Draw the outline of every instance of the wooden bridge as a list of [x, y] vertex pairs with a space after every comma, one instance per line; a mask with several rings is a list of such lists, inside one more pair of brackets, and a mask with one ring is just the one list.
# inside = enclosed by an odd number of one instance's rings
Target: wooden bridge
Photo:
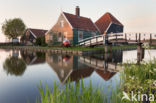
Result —
[[132, 44], [145, 43], [145, 42], [150, 44], [151, 45], [156, 45], [156, 34], [152, 33], [113, 33], [111, 34], [103, 35], [99, 35], [84, 39], [79, 41], [79, 46], [95, 46], [100, 45], [115, 44]]
[[96, 58], [86, 57], [80, 57], [79, 60], [79, 62], [83, 63], [89, 66], [98, 70], [103, 70], [111, 72], [117, 72], [121, 70], [122, 69], [121, 66], [117, 65], [117, 63], [107, 62], [107, 60], [101, 60]]

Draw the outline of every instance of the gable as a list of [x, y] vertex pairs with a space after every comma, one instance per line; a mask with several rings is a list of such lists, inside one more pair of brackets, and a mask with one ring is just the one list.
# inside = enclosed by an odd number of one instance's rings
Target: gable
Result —
[[108, 13], [105, 14], [99, 19], [95, 22], [96, 25], [99, 29], [101, 34], [102, 34], [106, 33], [111, 25], [114, 24], [119, 25], [123, 27], [123, 26], [112, 14]]
[[[48, 33], [45, 34], [50, 34], [50, 32], [56, 32], [54, 33], [60, 32], [72, 30], [73, 27], [71, 25], [63, 14], [64, 13], [61, 13], [56, 23], [52, 28], [52, 29], [49, 30]], [[61, 27], [61, 21], [63, 23], [63, 27]]]

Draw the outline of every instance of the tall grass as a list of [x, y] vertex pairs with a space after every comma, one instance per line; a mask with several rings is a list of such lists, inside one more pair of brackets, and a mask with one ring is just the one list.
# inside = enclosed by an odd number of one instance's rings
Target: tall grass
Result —
[[[118, 89], [116, 90], [111, 90], [115, 92], [112, 92], [110, 97], [109, 98], [107, 94], [105, 94], [103, 88], [101, 88], [100, 84], [96, 84], [98, 85], [95, 87], [93, 87], [91, 81], [90, 82], [88, 86], [85, 86], [83, 82], [83, 80], [82, 79], [80, 84], [71, 84], [71, 83], [69, 80], [67, 84], [66, 84], [64, 89], [59, 89], [57, 84], [55, 82], [54, 84], [54, 88], [55, 89], [51, 90], [49, 86], [46, 86], [45, 92], [41, 82], [39, 88], [38, 86], [41, 95], [41, 99], [39, 100], [38, 98], [37, 103], [121, 103], [121, 100], [119, 94], [118, 96], [120, 89], [119, 91], [119, 87], [115, 89]], [[52, 90], [54, 92], [51, 92]]]
[[141, 65], [131, 64], [125, 64], [124, 67], [125, 67], [124, 72], [125, 82], [124, 80], [125, 89], [128, 90], [136, 90], [134, 89], [146, 90], [150, 88], [154, 88], [156, 87], [154, 83], [156, 80], [156, 59], [152, 60], [154, 61], [142, 62]]

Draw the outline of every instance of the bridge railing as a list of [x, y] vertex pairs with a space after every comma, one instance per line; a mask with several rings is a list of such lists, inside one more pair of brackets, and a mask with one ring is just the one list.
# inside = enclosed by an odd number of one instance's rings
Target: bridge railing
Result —
[[123, 34], [121, 33], [117, 33], [115, 34], [102, 35], [98, 35], [88, 38], [84, 39], [79, 41], [79, 45], [82, 46], [83, 45], [87, 46], [91, 45], [89, 46], [99, 44], [104, 44], [105, 43], [105, 39], [112, 40], [118, 40], [116, 39], [120, 40], [118, 39], [123, 39]]
[[104, 41], [105, 39], [104, 35], [97, 35], [95, 36], [81, 40], [77, 43], [79, 43], [79, 45], [83, 45], [87, 46], [93, 44]]
[[124, 37], [123, 33], [112, 33], [114, 34], [110, 33], [112, 34], [108, 34], [108, 40], [120, 40], [124, 38]]
[[130, 43], [135, 42], [146, 41], [150, 41], [150, 44], [154, 38], [156, 41], [156, 34], [152, 33], [109, 33], [111, 34], [103, 35], [99, 35], [92, 37], [84, 39], [79, 41], [79, 44], [80, 46], [84, 45], [86, 46], [97, 45], [106, 43], [106, 40], [110, 41], [112, 40], [114, 41], [115, 39], [118, 43], [118, 40], [122, 40], [123, 43], [123, 41], [128, 42], [132, 42]]

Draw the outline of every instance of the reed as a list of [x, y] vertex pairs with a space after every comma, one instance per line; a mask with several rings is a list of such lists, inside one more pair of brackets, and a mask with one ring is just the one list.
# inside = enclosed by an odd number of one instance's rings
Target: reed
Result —
[[[59, 85], [54, 82], [54, 86], [53, 90], [50, 89], [50, 86], [46, 85], [46, 86], [45, 90], [42, 85], [42, 83], [40, 83], [40, 86], [38, 86], [40, 93], [41, 97], [40, 101], [38, 98], [36, 102], [37, 103], [111, 103], [121, 103], [121, 99], [119, 95], [118, 94], [120, 93], [120, 89], [118, 85], [114, 91], [111, 87], [110, 89], [112, 89], [110, 97], [106, 94], [105, 95], [103, 88], [99, 85], [101, 84], [97, 84], [97, 86], [93, 87], [91, 81], [90, 82], [88, 86], [84, 85], [83, 80], [83, 78], [80, 83], [81, 84], [72, 84], [69, 80], [66, 85], [65, 83], [65, 88], [59, 88]], [[52, 92], [50, 91], [54, 91]]]

